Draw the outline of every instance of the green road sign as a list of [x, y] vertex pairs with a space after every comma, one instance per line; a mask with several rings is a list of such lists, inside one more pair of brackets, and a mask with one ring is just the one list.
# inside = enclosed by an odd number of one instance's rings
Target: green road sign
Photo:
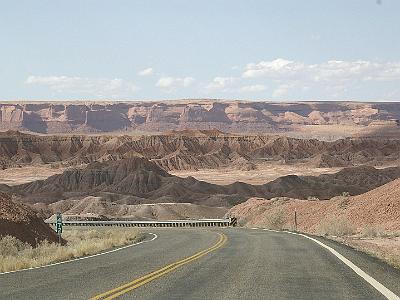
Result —
[[56, 216], [56, 231], [58, 235], [59, 233], [59, 236], [62, 232], [62, 215], [61, 213], [57, 213]]

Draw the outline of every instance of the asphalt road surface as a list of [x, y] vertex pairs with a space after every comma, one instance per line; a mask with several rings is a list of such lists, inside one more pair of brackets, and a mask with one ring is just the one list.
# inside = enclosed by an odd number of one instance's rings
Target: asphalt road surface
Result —
[[[148, 242], [107, 254], [63, 264], [42, 268], [0, 275], [0, 299], [193, 299], [386, 299], [380, 292], [329, 251], [316, 243], [304, 237], [291, 234], [239, 228], [213, 229], [166, 229], [145, 229]], [[326, 245], [334, 249], [395, 294], [400, 296], [400, 271], [393, 268], [371, 257], [334, 242], [319, 239]]]

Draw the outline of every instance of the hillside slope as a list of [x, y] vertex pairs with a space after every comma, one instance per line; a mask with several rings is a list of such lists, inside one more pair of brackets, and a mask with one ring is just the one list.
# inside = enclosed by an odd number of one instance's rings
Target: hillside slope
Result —
[[34, 246], [39, 242], [46, 240], [53, 242], [57, 241], [56, 232], [43, 222], [43, 220], [37, 217], [34, 211], [33, 211], [25, 205], [13, 201], [10, 195], [5, 193], [0, 192], [0, 236], [10, 235], [15, 237], [24, 242], [26, 242]]
[[80, 219], [84, 218], [113, 219], [113, 218], [131, 220], [174, 220], [212, 218], [222, 218], [229, 209], [222, 207], [213, 207], [198, 205], [190, 203], [168, 203], [146, 204], [128, 204], [121, 201], [114, 202], [104, 197], [99, 197], [89, 196], [79, 200], [75, 200], [69, 199], [56, 202], [47, 206], [47, 210], [43, 210], [43, 205], [34, 205], [34, 208], [42, 212], [44, 217], [54, 217], [55, 212], [62, 212], [65, 219]]
[[339, 222], [345, 222], [351, 224], [359, 231], [365, 230], [366, 228], [370, 227], [392, 231], [400, 230], [400, 179], [397, 179], [363, 194], [351, 197], [336, 197], [330, 200], [322, 201], [315, 201], [301, 200], [289, 198], [278, 198], [271, 200], [260, 199], [253, 198], [232, 208], [227, 215], [237, 217], [242, 224], [265, 226], [270, 226], [273, 219], [281, 218], [283, 228], [293, 228], [294, 216], [294, 211], [297, 210], [298, 229], [302, 231], [313, 233], [318, 233], [322, 226]]
[[398, 163], [400, 159], [400, 140], [363, 138], [343, 139], [332, 142], [328, 142], [311, 139], [299, 139], [286, 137], [254, 135], [241, 136], [226, 134], [216, 131], [191, 131], [187, 130], [182, 132], [173, 132], [168, 134], [148, 136], [72, 136], [43, 136], [33, 135], [12, 131], [0, 133], [0, 167], [4, 168], [34, 164], [51, 164], [55, 167], [60, 166], [72, 166], [102, 161], [123, 159], [133, 157], [144, 157], [154, 162], [167, 171], [174, 170], [207, 169], [225, 167], [254, 168], [257, 163], [265, 161], [280, 161], [288, 163], [306, 162], [316, 167], [341, 167], [367, 164], [373, 166], [377, 165]]
[[271, 198], [281, 196], [297, 198], [317, 197], [321, 199], [328, 199], [346, 192], [352, 195], [360, 194], [400, 177], [400, 167], [381, 169], [363, 166], [359, 167], [346, 168], [336, 173], [317, 176], [298, 176], [294, 175], [284, 176], [262, 185], [254, 185], [238, 182], [227, 185], [217, 185], [197, 180], [192, 177], [183, 178], [171, 175], [152, 162], [144, 158], [135, 158], [89, 164], [86, 168], [68, 170], [58, 175], [54, 175], [46, 179], [11, 187], [14, 192], [20, 194], [24, 201], [34, 204], [39, 202], [50, 203], [64, 199], [88, 196], [114, 195], [113, 202], [129, 196], [129, 204], [158, 203], [164, 202], [193, 203], [214, 206], [230, 206], [244, 201], [250, 197], [256, 197]]

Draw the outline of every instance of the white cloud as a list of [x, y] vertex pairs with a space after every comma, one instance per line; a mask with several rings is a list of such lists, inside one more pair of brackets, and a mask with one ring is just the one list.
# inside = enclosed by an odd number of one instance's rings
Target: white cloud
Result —
[[139, 89], [132, 83], [119, 78], [112, 79], [96, 78], [73, 77], [65, 76], [29, 76], [24, 83], [31, 85], [47, 86], [58, 93], [70, 93], [103, 98], [109, 98], [130, 97], [133, 93]]
[[237, 81], [237, 78], [231, 77], [215, 77], [212, 82], [207, 85], [206, 88], [210, 90], [221, 90], [225, 89], [231, 85], [236, 81]]
[[385, 81], [400, 80], [400, 63], [396, 62], [380, 63], [360, 60], [356, 61], [350, 61], [332, 60], [318, 64], [307, 64], [279, 58], [271, 61], [262, 61], [258, 63], [248, 63], [242, 73], [242, 78], [250, 78], [263, 77], [278, 80], [298, 80], [318, 82], [335, 80], [346, 81], [352, 80], [365, 81]]
[[[385, 97], [381, 91], [395, 88], [400, 82], [400, 62], [380, 62], [364, 60], [345, 61], [343, 60], [331, 60], [315, 64], [311, 64], [279, 58], [274, 60], [248, 64], [243, 68], [241, 76], [241, 81], [249, 85], [255, 84], [253, 80], [257, 79], [257, 83], [261, 83], [268, 81], [268, 85], [275, 88], [273, 92], [272, 96], [278, 98], [285, 96], [290, 90], [292, 94], [299, 98], [305, 98], [334, 99], [341, 98], [345, 99], [357, 97], [364, 98], [368, 98]], [[390, 99], [395, 99], [394, 96]]]
[[244, 71], [242, 75], [243, 78], [253, 78], [257, 77], [268, 76], [275, 77], [284, 75], [285, 76], [293, 75], [305, 68], [304, 64], [284, 59], [279, 58], [272, 61], [262, 61], [258, 63], [250, 63], [246, 66]]
[[186, 87], [188, 87], [196, 80], [192, 77], [182, 77], [184, 78], [176, 77], [162, 77], [157, 81], [156, 86], [158, 87], [167, 89], [181, 86]]
[[251, 93], [258, 92], [266, 90], [266, 86], [262, 84], [252, 84], [240, 86], [240, 83], [244, 80], [237, 77], [216, 77], [205, 86], [206, 90], [210, 93], [218, 92], [229, 93]]
[[195, 80], [194, 78], [190, 77], [187, 77], [183, 78], [183, 86], [186, 87], [190, 86]]
[[274, 91], [273, 90], [272, 97], [277, 98], [279, 98], [286, 95], [287, 94], [290, 87], [290, 86], [286, 84], [281, 84], [283, 85], [279, 85]]
[[156, 84], [156, 86], [164, 88], [168, 88], [172, 86], [175, 82], [175, 78], [171, 77], [161, 77]]
[[240, 92], [258, 92], [266, 90], [266, 86], [261, 84], [256, 84], [254, 85], [250, 85], [244, 86], [239, 89]]
[[153, 68], [149, 67], [150, 68], [146, 68], [138, 72], [138, 75], [141, 76], [148, 76], [152, 75], [154, 71]]

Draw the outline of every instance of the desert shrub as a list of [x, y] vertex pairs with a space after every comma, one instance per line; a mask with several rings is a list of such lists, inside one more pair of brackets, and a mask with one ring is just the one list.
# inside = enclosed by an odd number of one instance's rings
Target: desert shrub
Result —
[[292, 198], [281, 196], [279, 197], [274, 197], [269, 200], [273, 201], [288, 201]]
[[330, 218], [327, 218], [321, 222], [319, 226], [318, 227], [318, 233], [322, 235], [333, 236], [347, 236], [355, 234], [356, 230], [355, 226], [348, 221], [345, 217], [334, 217]]
[[246, 226], [249, 220], [247, 218], [243, 217], [238, 217], [237, 220], [237, 225], [238, 227], [242, 227]]
[[365, 227], [361, 229], [361, 235], [364, 237], [376, 237], [381, 236], [384, 234], [382, 230], [379, 228], [375, 226], [371, 225], [366, 225]]
[[67, 245], [64, 246], [46, 241], [41, 242], [37, 247], [33, 248], [28, 244], [22, 242], [14, 237], [7, 236], [0, 239], [0, 272], [4, 272], [9, 271], [26, 268], [35, 267], [47, 264], [63, 261], [96, 253], [108, 249], [128, 244], [133, 241], [140, 240], [142, 237], [136, 229], [124, 229], [92, 230], [66, 229], [62, 237], [67, 240]]
[[340, 201], [338, 205], [340, 207], [338, 208], [345, 209], [346, 209], [350, 203], [350, 201], [349, 197], [339, 197], [339, 201]]
[[283, 208], [279, 208], [275, 210], [266, 215], [264, 222], [265, 227], [270, 229], [281, 230], [283, 229], [285, 224], [286, 224], [286, 212]]
[[30, 244], [24, 243], [18, 239], [12, 236], [7, 235], [7, 236], [1, 238], [0, 241], [0, 256], [9, 256], [16, 255], [21, 251], [28, 248], [31, 248]]
[[384, 258], [384, 259], [389, 262], [388, 263], [394, 266], [399, 269], [400, 269], [400, 255], [396, 254], [392, 254], [390, 255], [389, 255], [385, 257]]

